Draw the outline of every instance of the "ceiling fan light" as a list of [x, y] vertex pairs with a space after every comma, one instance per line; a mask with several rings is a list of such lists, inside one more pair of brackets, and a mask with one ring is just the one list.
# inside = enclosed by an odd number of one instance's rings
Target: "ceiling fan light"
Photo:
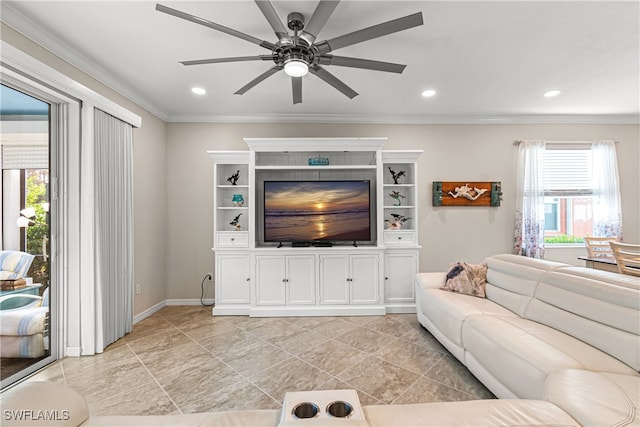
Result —
[[284, 70], [286, 74], [292, 77], [302, 77], [308, 73], [308, 64], [300, 59], [291, 59], [284, 63]]

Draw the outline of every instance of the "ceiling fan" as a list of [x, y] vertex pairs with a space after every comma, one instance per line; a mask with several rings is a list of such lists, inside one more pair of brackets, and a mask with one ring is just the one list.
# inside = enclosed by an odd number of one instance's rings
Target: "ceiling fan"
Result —
[[407, 65], [372, 60], [331, 55], [331, 51], [424, 24], [421, 12], [372, 26], [324, 41], [316, 42], [316, 38], [332, 13], [340, 1], [320, 1], [307, 23], [303, 14], [296, 12], [288, 13], [287, 26], [294, 34], [289, 33], [269, 0], [255, 0], [256, 4], [271, 26], [278, 40], [272, 43], [190, 14], [156, 3], [156, 10], [239, 38], [258, 45], [270, 51], [270, 54], [262, 55], [218, 58], [184, 61], [180, 62], [186, 66], [219, 63], [249, 61], [271, 61], [274, 65], [234, 93], [240, 96], [272, 75], [282, 70], [292, 78], [293, 104], [302, 103], [302, 77], [310, 72], [351, 99], [359, 94], [325, 69], [322, 65], [332, 65], [396, 73], [402, 73]]

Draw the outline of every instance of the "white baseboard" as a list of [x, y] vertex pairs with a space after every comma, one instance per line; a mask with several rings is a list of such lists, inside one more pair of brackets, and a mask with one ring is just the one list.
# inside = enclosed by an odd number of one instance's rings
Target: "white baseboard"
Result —
[[66, 347], [64, 356], [67, 357], [77, 357], [81, 356], [81, 347]]
[[[200, 299], [167, 299], [147, 309], [140, 313], [136, 314], [133, 318], [133, 325], [141, 321], [157, 312], [163, 308], [167, 306], [193, 306], [202, 304]], [[208, 305], [213, 304], [215, 300], [213, 299], [205, 299], [204, 302]]]
[[[185, 306], [202, 305], [201, 300], [199, 299], [167, 299], [169, 300], [165, 300], [167, 306]], [[213, 304], [215, 300], [213, 299], [206, 299], [205, 298], [204, 303], [208, 305]]]

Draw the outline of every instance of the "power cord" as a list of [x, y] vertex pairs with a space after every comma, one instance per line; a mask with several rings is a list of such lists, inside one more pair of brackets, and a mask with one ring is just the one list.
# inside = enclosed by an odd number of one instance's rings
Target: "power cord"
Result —
[[210, 274], [206, 274], [202, 281], [201, 286], [201, 296], [200, 300], [202, 305], [205, 306], [214, 306], [215, 302], [211, 304], [205, 304], [204, 299], [204, 292], [205, 294], [204, 288], [204, 284], [205, 280], [212, 280], [212, 276]]

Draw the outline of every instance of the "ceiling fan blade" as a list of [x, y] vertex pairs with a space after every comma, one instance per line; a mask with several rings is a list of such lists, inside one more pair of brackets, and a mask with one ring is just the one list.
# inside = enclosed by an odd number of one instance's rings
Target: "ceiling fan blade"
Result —
[[255, 0], [256, 4], [271, 26], [279, 40], [281, 44], [291, 44], [292, 42], [287, 30], [282, 22], [278, 16], [273, 6], [270, 1], [266, 0]]
[[300, 103], [302, 103], [302, 77], [292, 77], [291, 80], [292, 80], [293, 102], [294, 105]]
[[309, 45], [313, 44], [319, 33], [326, 23], [328, 19], [341, 0], [333, 1], [324, 0], [319, 2], [309, 21], [305, 25], [304, 29], [300, 35], [300, 38], [304, 39]]
[[238, 31], [190, 14], [168, 7], [158, 3], [156, 6], [156, 10], [197, 24], [204, 26], [253, 43], [270, 50], [275, 50], [275, 45], [267, 41], [262, 40]]
[[351, 99], [352, 99], [359, 94], [356, 92], [340, 80], [323, 68], [318, 65], [315, 65], [311, 67], [310, 66], [309, 71], [324, 81], [338, 90]]
[[396, 73], [402, 73], [406, 67], [406, 65], [379, 61], [331, 55], [321, 55], [318, 62], [323, 65], [332, 65], [381, 71]]
[[241, 95], [245, 93], [252, 88], [267, 78], [274, 74], [283, 69], [282, 66], [275, 65], [263, 73], [235, 92], [234, 94]]
[[321, 54], [324, 54], [343, 47], [352, 45], [407, 29], [418, 26], [423, 24], [422, 12], [420, 12], [372, 26], [316, 44], [317, 47]]
[[273, 60], [273, 56], [269, 55], [260, 55], [256, 56], [233, 57], [219, 58], [215, 58], [198, 60], [180, 61], [180, 63], [186, 66], [194, 65], [198, 65], [220, 63], [237, 62], [248, 61], [261, 60], [266, 61]]

